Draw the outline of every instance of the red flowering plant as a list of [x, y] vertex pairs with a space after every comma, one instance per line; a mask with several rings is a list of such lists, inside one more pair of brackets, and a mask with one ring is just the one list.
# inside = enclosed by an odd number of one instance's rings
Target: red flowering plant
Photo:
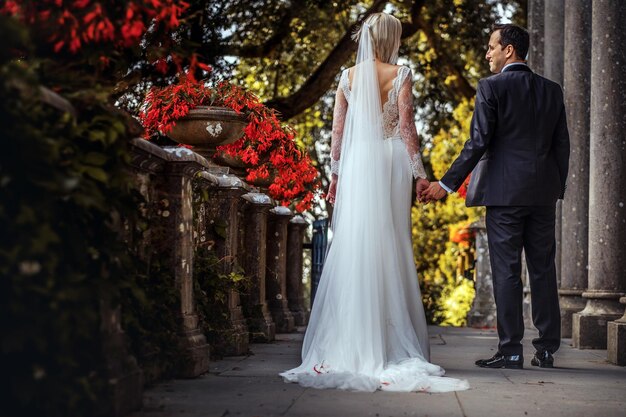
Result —
[[0, 14], [12, 17], [28, 28], [28, 35], [36, 49], [9, 51], [14, 57], [31, 59], [36, 56], [39, 62], [45, 66], [46, 71], [42, 71], [43, 82], [58, 92], [70, 94], [75, 91], [91, 91], [103, 88], [118, 97], [131, 89], [136, 85], [149, 79], [161, 77], [166, 73], [172, 74], [186, 67], [193, 72], [198, 70], [198, 55], [177, 42], [172, 34], [178, 30], [190, 6], [188, 2], [180, 0], [139, 0], [106, 2], [94, 0], [6, 0], [0, 3]]
[[212, 87], [206, 82], [197, 80], [188, 72], [181, 74], [177, 83], [162, 87], [154, 87], [147, 93], [140, 115], [140, 120], [146, 130], [147, 139], [158, 132], [167, 133], [173, 127], [177, 120], [187, 115], [192, 108], [200, 105], [229, 107], [238, 113], [248, 114], [248, 124], [244, 130], [244, 135], [234, 143], [217, 147], [218, 151], [243, 162], [246, 167], [246, 180], [252, 182], [263, 180], [271, 182], [268, 188], [270, 196], [285, 206], [293, 204], [298, 212], [309, 209], [319, 187], [318, 173], [307, 154], [298, 148], [294, 140], [295, 132], [291, 127], [282, 124], [275, 111], [262, 104], [256, 95], [238, 86], [226, 81], [217, 82]]
[[186, 1], [160, 0], [118, 2], [107, 2], [105, 7], [101, 2], [90, 0], [41, 0], [37, 1], [17, 0], [6, 0], [0, 11], [1, 13], [17, 17], [24, 22], [35, 26], [42, 31], [38, 34], [45, 39], [45, 43], [51, 45], [55, 54], [64, 50], [76, 54], [84, 45], [92, 43], [111, 43], [128, 48], [137, 45], [151, 21], [168, 29], [178, 26], [181, 13], [190, 6]]
[[472, 174], [468, 175], [460, 187], [458, 191], [458, 195], [463, 199], [465, 200], [467, 196], [467, 190], [469, 183], [471, 175]]

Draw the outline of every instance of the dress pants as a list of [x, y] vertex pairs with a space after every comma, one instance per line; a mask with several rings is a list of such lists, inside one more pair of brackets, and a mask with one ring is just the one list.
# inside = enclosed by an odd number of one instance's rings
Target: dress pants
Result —
[[533, 340], [534, 347], [539, 351], [547, 350], [553, 354], [560, 346], [560, 312], [556, 278], [555, 255], [556, 250], [555, 233], [555, 205], [549, 206], [488, 206], [486, 213], [486, 222], [495, 301], [497, 310], [497, 327], [499, 338], [499, 351], [505, 355], [523, 355], [523, 350], [521, 342], [524, 332], [524, 324], [522, 308], [523, 294], [523, 285], [521, 279], [521, 253], [524, 248], [527, 263], [532, 302], [531, 306], [533, 322], [539, 333], [539, 337]]

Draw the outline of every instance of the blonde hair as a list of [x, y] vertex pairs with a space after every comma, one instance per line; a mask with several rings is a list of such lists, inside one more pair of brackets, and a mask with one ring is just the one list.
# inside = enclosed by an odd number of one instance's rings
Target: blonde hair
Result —
[[374, 52], [378, 60], [382, 62], [395, 64], [398, 57], [398, 53], [402, 31], [402, 26], [400, 21], [393, 16], [386, 13], [374, 13], [367, 18], [359, 29], [354, 33], [352, 38], [358, 42], [361, 32], [366, 24], [369, 25], [370, 35], [372, 39]]

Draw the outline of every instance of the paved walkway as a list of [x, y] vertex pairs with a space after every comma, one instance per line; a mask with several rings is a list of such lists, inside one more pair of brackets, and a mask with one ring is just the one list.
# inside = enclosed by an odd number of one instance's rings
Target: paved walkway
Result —
[[472, 388], [468, 391], [442, 394], [377, 392], [373, 393], [359, 393], [330, 390], [305, 389], [296, 384], [286, 384], [277, 376], [278, 372], [298, 365], [302, 333], [279, 335], [275, 343], [251, 345], [252, 356], [234, 357], [212, 363], [210, 372], [196, 379], [165, 382], [147, 391], [144, 401], [144, 410], [131, 417], [262, 416], [336, 416], [340, 417], [355, 416], [424, 416], [495, 417], [519, 416], [556, 417], [590, 416], [595, 417], [626, 417], [626, 368], [612, 365], [606, 362], [606, 350], [579, 350], [569, 347], [570, 340], [565, 339], [561, 349], [555, 357], [556, 368], [549, 370], [530, 366], [532, 331], [524, 342], [526, 366], [524, 370], [493, 370], [476, 368], [473, 360], [492, 355], [498, 340], [494, 330], [430, 327], [432, 361], [444, 367], [449, 376], [468, 379]]

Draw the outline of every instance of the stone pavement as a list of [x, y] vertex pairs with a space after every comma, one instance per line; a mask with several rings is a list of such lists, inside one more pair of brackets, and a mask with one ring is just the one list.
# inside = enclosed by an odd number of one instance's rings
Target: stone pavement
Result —
[[530, 366], [530, 358], [534, 351], [530, 342], [534, 334], [530, 330], [525, 340], [525, 370], [494, 370], [477, 368], [474, 364], [475, 359], [492, 356], [497, 343], [495, 330], [430, 327], [432, 361], [446, 368], [448, 376], [468, 379], [471, 387], [468, 391], [441, 394], [376, 392], [372, 393], [359, 393], [334, 390], [317, 390], [284, 383], [277, 373], [298, 365], [302, 333], [278, 335], [275, 343], [251, 345], [251, 356], [231, 357], [212, 362], [210, 372], [196, 379], [168, 381], [147, 390], [144, 400], [144, 409], [131, 417], [278, 416], [300, 417], [307, 416], [372, 416], [381, 417], [420, 416], [497, 417], [518, 416], [565, 417], [582, 416], [605, 417], [626, 417], [626, 368], [608, 364], [605, 350], [579, 350], [571, 348], [569, 339], [564, 339], [561, 348], [555, 357], [556, 368], [549, 370]]

